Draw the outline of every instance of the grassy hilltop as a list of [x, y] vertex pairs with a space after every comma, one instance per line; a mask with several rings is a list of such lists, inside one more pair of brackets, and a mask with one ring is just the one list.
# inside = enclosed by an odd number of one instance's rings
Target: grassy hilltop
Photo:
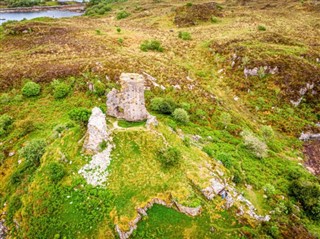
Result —
[[[319, 177], [310, 173], [304, 165], [307, 159], [303, 153], [303, 143], [298, 139], [301, 133], [307, 131], [318, 133], [320, 129], [316, 124], [320, 119], [320, 4], [316, 1], [193, 1], [139, 0], [117, 1], [90, 1], [85, 16], [61, 19], [44, 18], [4, 23], [0, 29], [0, 221], [7, 227], [7, 238], [119, 238], [115, 226], [126, 232], [137, 215], [137, 208], [143, 207], [155, 198], [193, 208], [201, 206], [201, 214], [193, 217], [179, 212], [175, 206], [170, 208], [157, 204], [147, 211], [130, 238], [320, 238], [320, 192]], [[108, 128], [113, 128], [112, 135], [114, 145], [107, 183], [102, 187], [90, 186], [78, 172], [92, 157], [84, 153], [82, 148], [91, 109], [96, 106], [106, 112], [106, 93], [113, 88], [119, 88], [119, 77], [122, 72], [134, 72], [154, 77], [159, 87], [147, 82], [150, 89], [145, 91], [147, 110], [157, 117], [159, 125], [151, 129], [146, 128], [145, 122], [132, 123], [107, 117]], [[246, 214], [241, 215], [238, 203], [227, 210], [224, 206], [226, 199], [218, 195], [209, 201], [200, 190], [208, 187], [214, 174], [233, 187], [254, 205], [257, 215], [270, 215], [271, 221], [259, 222]], [[88, 82], [94, 85], [95, 91], [89, 91]], [[163, 149], [173, 149], [169, 153]]]

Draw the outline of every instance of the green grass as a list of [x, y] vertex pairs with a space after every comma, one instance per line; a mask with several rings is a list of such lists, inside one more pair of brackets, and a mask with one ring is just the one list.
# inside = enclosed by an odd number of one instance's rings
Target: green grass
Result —
[[119, 120], [118, 122], [118, 126], [122, 127], [123, 128], [139, 127], [145, 126], [146, 122], [147, 121], [131, 122], [124, 120]]

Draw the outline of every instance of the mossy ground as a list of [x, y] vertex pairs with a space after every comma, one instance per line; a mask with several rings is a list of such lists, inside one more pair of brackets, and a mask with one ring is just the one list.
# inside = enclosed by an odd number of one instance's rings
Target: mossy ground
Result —
[[[319, 223], [310, 220], [300, 211], [287, 212], [282, 206], [289, 208], [294, 203], [287, 193], [294, 173], [316, 183], [316, 178], [308, 173], [302, 166], [302, 144], [295, 138], [302, 130], [312, 128], [318, 118], [319, 98], [308, 95], [299, 107], [293, 107], [289, 101], [293, 95], [312, 78], [319, 86], [319, 64], [314, 60], [320, 53], [319, 46], [315, 43], [320, 41], [317, 12], [305, 12], [299, 4], [294, 11], [290, 11], [284, 6], [269, 9], [249, 8], [221, 3], [223, 7], [222, 14], [217, 23], [203, 22], [189, 28], [177, 28], [173, 22], [175, 13], [172, 9], [185, 3], [170, 1], [155, 2], [147, 1], [130, 1], [111, 5], [114, 10], [102, 17], [79, 17], [68, 19], [37, 19], [0, 27], [0, 114], [8, 114], [14, 118], [13, 128], [1, 141], [1, 149], [6, 157], [0, 168], [0, 203], [7, 202], [7, 207], [0, 209], [10, 212], [8, 223], [12, 237], [25, 238], [52, 238], [56, 234], [70, 238], [115, 238], [114, 224], [118, 222], [124, 229], [135, 216], [137, 206], [142, 206], [155, 196], [167, 200], [171, 196], [182, 204], [191, 206], [202, 205], [204, 210], [201, 216], [193, 218], [185, 216], [172, 209], [156, 206], [149, 210], [149, 216], [140, 222], [133, 238], [200, 238], [218, 238], [269, 237], [273, 236], [271, 228], [275, 225], [281, 232], [280, 237], [285, 237], [292, 228], [300, 228], [302, 224], [319, 237]], [[168, 88], [163, 91], [157, 88], [146, 92], [147, 107], [153, 97], [171, 98], [178, 104], [187, 106], [191, 122], [186, 125], [179, 124], [170, 116], [157, 114], [160, 125], [156, 132], [163, 134], [164, 138], [152, 131], [147, 131], [142, 124], [134, 125], [122, 121], [119, 125], [123, 128], [114, 132], [115, 151], [113, 150], [107, 189], [100, 189], [89, 187], [76, 172], [91, 159], [81, 153], [82, 139], [85, 133], [85, 125], [70, 121], [67, 112], [77, 107], [92, 108], [99, 105], [105, 111], [105, 97], [99, 97], [87, 91], [87, 82], [98, 79], [107, 84], [106, 74], [116, 83], [121, 72], [145, 72], [157, 78], [158, 82]], [[224, 202], [219, 198], [209, 203], [198, 190], [207, 186], [210, 171], [205, 167], [207, 163], [220, 168], [229, 179], [236, 174], [241, 178], [236, 187], [256, 206], [259, 213], [264, 214], [273, 209], [277, 209], [270, 224], [262, 226], [255, 225], [249, 220], [238, 218], [234, 210], [224, 211], [219, 205]], [[259, 159], [245, 147], [240, 132], [247, 127], [261, 138], [261, 125], [272, 125], [275, 131], [275, 137], [267, 142], [269, 150], [267, 158]], [[18, 150], [34, 138], [44, 138], [49, 143], [39, 168], [32, 167], [19, 157]], [[236, 62], [236, 66], [232, 69], [230, 59], [233, 53], [249, 59], [247, 68], [269, 64], [280, 67], [280, 74], [264, 78], [254, 77], [245, 79], [242, 62]], [[156, 158], [157, 151], [166, 145], [164, 140], [182, 151], [183, 159], [178, 168], [164, 170]], [[71, 86], [72, 91], [65, 99], [55, 100], [49, 83], [54, 79], [60, 79]], [[27, 78], [41, 83], [42, 89], [40, 96], [29, 98], [21, 97], [20, 89]], [[66, 170], [66, 176], [56, 184], [48, 179], [46, 167], [51, 162], [59, 162]], [[164, 47], [164, 52], [142, 52], [139, 47], [143, 40], [158, 39]], [[188, 147], [177, 134], [180, 128], [187, 136], [201, 135], [202, 139]], [[214, 159], [222, 153], [230, 155], [231, 167], [226, 169]], [[273, 185], [276, 191], [274, 196], [265, 199], [263, 188], [267, 183]], [[117, 10], [121, 8], [131, 13], [130, 17], [120, 20], [115, 19]], [[193, 40], [185, 41], [178, 38], [178, 31], [189, 31]], [[231, 121], [226, 127], [221, 120], [222, 113], [230, 113]], [[54, 129], [59, 125], [69, 125], [59, 134]], [[258, 24], [267, 27], [264, 33], [257, 30]], [[20, 224], [20, 230], [15, 229], [13, 218]], [[302, 236], [308, 237], [307, 231], [301, 230]], [[177, 84], [181, 86], [182, 90], [172, 89]], [[300, 219], [292, 217], [292, 213], [299, 215]], [[8, 157], [10, 152], [15, 152], [14, 156]], [[169, 125], [176, 133], [169, 131]]]

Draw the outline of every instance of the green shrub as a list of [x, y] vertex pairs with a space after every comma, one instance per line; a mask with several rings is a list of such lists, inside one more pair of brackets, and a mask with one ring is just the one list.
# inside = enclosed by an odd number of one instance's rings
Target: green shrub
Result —
[[272, 197], [275, 193], [275, 189], [273, 185], [269, 184], [266, 184], [263, 188], [265, 192], [268, 197]]
[[152, 99], [150, 105], [151, 110], [156, 111], [160, 111], [160, 105], [163, 103], [164, 99], [160, 97], [156, 97]]
[[70, 111], [69, 110], [68, 116], [69, 114], [70, 119], [83, 123], [87, 123], [90, 117], [91, 113], [89, 110], [81, 107], [77, 108], [76, 108]]
[[316, 220], [320, 221], [320, 188], [319, 184], [313, 183], [308, 181], [300, 180], [294, 180], [291, 184], [289, 188], [290, 195], [294, 197], [296, 200], [300, 202], [304, 210], [309, 217], [315, 220]]
[[165, 99], [158, 97], [151, 99], [151, 101], [150, 108], [155, 111], [157, 111], [160, 113], [165, 114], [169, 114], [173, 113], [176, 108], [176, 105], [174, 101], [170, 99]]
[[50, 162], [46, 167], [46, 171], [48, 175], [48, 177], [52, 182], [56, 183], [58, 182], [65, 176], [66, 172], [64, 166], [62, 164], [55, 162]]
[[265, 141], [270, 140], [274, 138], [274, 132], [271, 126], [262, 126], [261, 128], [261, 132], [263, 137], [265, 140]]
[[218, 154], [216, 158], [218, 158], [216, 159], [222, 162], [222, 163], [225, 167], [230, 169], [231, 168], [233, 164], [232, 163], [231, 156], [229, 154], [223, 153], [219, 153], [221, 154]]
[[182, 102], [180, 106], [182, 106], [180, 107], [187, 111], [190, 111], [191, 109], [191, 104], [186, 102]]
[[23, 86], [22, 91], [22, 95], [27, 96], [25, 97], [30, 97], [39, 95], [40, 93], [40, 89], [41, 89], [40, 85], [34, 82], [30, 82], [32, 81], [28, 82]]
[[190, 2], [189, 1], [186, 5], [187, 7], [191, 7], [193, 4]]
[[212, 23], [218, 23], [219, 21], [219, 19], [215, 17], [212, 17], [211, 20]]
[[123, 11], [118, 12], [116, 17], [117, 19], [118, 20], [126, 18], [130, 16], [130, 13], [127, 12], [123, 10]]
[[13, 121], [12, 117], [6, 114], [4, 114], [0, 116], [0, 137], [5, 136], [8, 132], [12, 125]]
[[102, 2], [98, 4], [87, 8], [85, 14], [87, 16], [91, 16], [104, 15], [112, 10], [112, 8], [108, 5]]
[[188, 32], [182, 32], [180, 31], [178, 35], [179, 38], [183, 40], [191, 40], [191, 34]]
[[99, 150], [100, 152], [104, 151], [107, 147], [107, 141], [103, 140], [99, 145]]
[[158, 152], [157, 157], [163, 167], [167, 168], [175, 166], [180, 163], [181, 157], [181, 153], [178, 149], [174, 147], [171, 147], [167, 149], [163, 149]]
[[251, 132], [244, 130], [241, 134], [244, 140], [244, 143], [246, 147], [253, 151], [254, 154], [259, 158], [263, 158], [267, 156], [267, 153], [268, 149], [266, 144], [256, 137]]
[[189, 116], [187, 112], [183, 109], [181, 108], [177, 108], [177, 110], [176, 108], [172, 114], [173, 118], [177, 121], [181, 123], [185, 124], [189, 122]]
[[45, 140], [41, 139], [37, 139], [30, 141], [28, 144], [19, 151], [20, 155], [28, 161], [32, 162], [34, 164], [38, 165], [40, 164], [40, 160], [43, 155], [45, 152], [46, 144]]
[[17, 126], [19, 130], [19, 137], [23, 137], [32, 132], [36, 129], [36, 128], [32, 120], [26, 119], [27, 120], [20, 121], [18, 125], [17, 123]]
[[121, 28], [117, 27], [117, 29], [116, 29], [119, 34], [121, 32]]
[[100, 81], [96, 81], [94, 84], [94, 93], [98, 96], [102, 96], [104, 95], [106, 91], [106, 87], [105, 84]]
[[124, 38], [119, 38], [118, 41], [119, 44], [122, 45], [124, 40], [122, 39]]
[[8, 104], [11, 100], [11, 96], [10, 98], [9, 94], [5, 93], [3, 93], [0, 98], [0, 104]]
[[67, 84], [63, 82], [59, 82], [58, 80], [54, 80], [51, 84], [53, 88], [53, 95], [55, 99], [61, 99], [66, 97], [70, 92], [70, 88]]
[[206, 153], [207, 153], [208, 156], [213, 158], [214, 156], [214, 152], [215, 152], [213, 148], [209, 145], [207, 145], [203, 147], [202, 150]]
[[160, 42], [156, 40], [145, 40], [140, 46], [140, 48], [141, 50], [146, 52], [150, 50], [153, 51], [163, 52], [163, 47], [162, 47]]
[[266, 31], [266, 27], [262, 25], [258, 25], [258, 30], [261, 31]]

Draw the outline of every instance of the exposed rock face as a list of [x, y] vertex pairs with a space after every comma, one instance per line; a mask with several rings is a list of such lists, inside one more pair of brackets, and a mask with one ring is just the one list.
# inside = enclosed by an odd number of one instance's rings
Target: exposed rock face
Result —
[[7, 229], [4, 224], [4, 220], [1, 220], [0, 223], [0, 239], [5, 239], [7, 234]]
[[97, 153], [99, 152], [99, 146], [101, 142], [106, 141], [107, 141], [108, 137], [106, 121], [105, 116], [101, 110], [100, 108], [96, 107], [94, 108], [93, 108], [91, 116], [89, 120], [88, 125], [87, 133], [84, 144], [84, 149], [90, 152]]
[[107, 95], [107, 114], [114, 117], [124, 119], [128, 121], [142, 121], [148, 118], [149, 115], [147, 111], [145, 106], [144, 89], [144, 78], [142, 75], [131, 73], [122, 73], [120, 77], [121, 91], [114, 89]]

